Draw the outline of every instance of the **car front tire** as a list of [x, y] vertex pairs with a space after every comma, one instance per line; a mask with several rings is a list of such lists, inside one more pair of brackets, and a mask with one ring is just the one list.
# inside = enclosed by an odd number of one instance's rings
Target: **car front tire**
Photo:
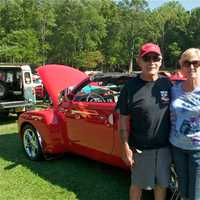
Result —
[[26, 125], [23, 127], [22, 134], [23, 149], [24, 148], [26, 154], [30, 160], [38, 161], [39, 160], [43, 160], [44, 158], [42, 150], [41, 142], [42, 144], [41, 138], [39, 134], [35, 128], [31, 125]]

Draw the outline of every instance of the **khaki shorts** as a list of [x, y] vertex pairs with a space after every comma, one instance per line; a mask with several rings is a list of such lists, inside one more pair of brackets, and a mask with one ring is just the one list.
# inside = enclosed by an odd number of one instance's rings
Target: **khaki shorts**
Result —
[[134, 185], [138, 186], [143, 189], [153, 188], [157, 185], [164, 187], [168, 187], [169, 186], [170, 178], [170, 174], [171, 154], [171, 150], [168, 146], [164, 148], [149, 150], [143, 150], [142, 153], [136, 153], [134, 154], [135, 160], [135, 164], [132, 168], [131, 173], [131, 184]]

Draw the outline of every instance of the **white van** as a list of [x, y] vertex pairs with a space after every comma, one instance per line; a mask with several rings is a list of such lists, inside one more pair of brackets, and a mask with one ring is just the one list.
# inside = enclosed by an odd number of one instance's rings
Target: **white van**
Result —
[[3, 114], [9, 114], [10, 112], [15, 113], [20, 113], [31, 107], [36, 103], [36, 99], [35, 95], [34, 86], [31, 69], [29, 65], [16, 65], [0, 64], [0, 113]]

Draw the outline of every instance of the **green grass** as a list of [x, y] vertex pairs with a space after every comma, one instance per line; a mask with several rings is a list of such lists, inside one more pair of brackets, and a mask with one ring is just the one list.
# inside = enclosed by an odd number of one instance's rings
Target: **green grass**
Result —
[[[17, 125], [15, 117], [10, 117], [6, 119], [0, 119], [0, 200], [78, 200], [128, 200], [128, 193], [130, 174], [126, 171], [107, 165], [81, 157], [73, 155], [68, 155], [56, 160], [36, 162], [28, 160], [24, 153], [19, 139], [17, 133]], [[145, 194], [144, 199], [148, 200], [152, 199], [150, 194]]]

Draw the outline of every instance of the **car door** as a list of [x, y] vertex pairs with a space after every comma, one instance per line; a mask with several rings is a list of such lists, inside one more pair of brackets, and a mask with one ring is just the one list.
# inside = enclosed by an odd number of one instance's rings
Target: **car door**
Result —
[[24, 97], [27, 101], [35, 103], [36, 101], [35, 93], [34, 92], [34, 88], [33, 84], [32, 75], [30, 71], [27, 71], [23, 70], [23, 79], [24, 93]]
[[112, 151], [114, 139], [113, 117], [113, 113], [115, 108], [115, 103], [88, 102], [84, 102], [72, 101], [69, 106], [68, 105], [65, 109], [66, 124], [67, 123], [68, 136], [72, 143], [74, 143], [99, 151], [110, 154]]

